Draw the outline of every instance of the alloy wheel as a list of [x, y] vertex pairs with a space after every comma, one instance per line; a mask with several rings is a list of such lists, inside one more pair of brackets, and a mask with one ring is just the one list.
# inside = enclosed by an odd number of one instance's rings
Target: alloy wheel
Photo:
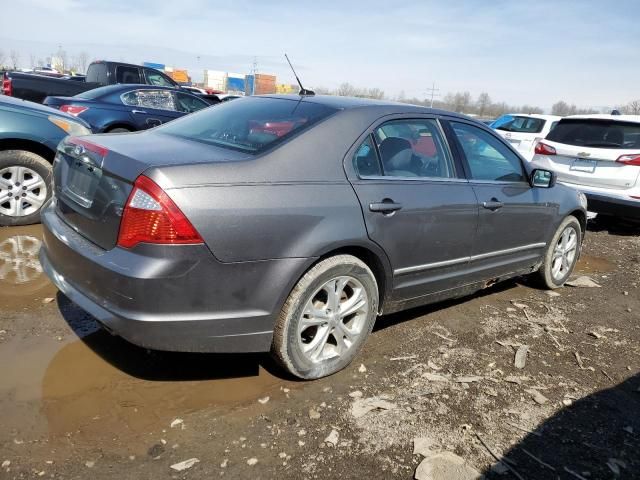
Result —
[[362, 333], [366, 322], [369, 309], [369, 300], [364, 287], [358, 280], [350, 276], [342, 276], [331, 279], [315, 292], [307, 302], [299, 320], [297, 336], [300, 348], [304, 356], [311, 362], [316, 364], [329, 359], [342, 356], [353, 347]]
[[561, 281], [570, 273], [577, 255], [578, 247], [578, 234], [573, 226], [568, 226], [562, 232], [554, 249], [551, 267], [551, 273], [555, 281]]

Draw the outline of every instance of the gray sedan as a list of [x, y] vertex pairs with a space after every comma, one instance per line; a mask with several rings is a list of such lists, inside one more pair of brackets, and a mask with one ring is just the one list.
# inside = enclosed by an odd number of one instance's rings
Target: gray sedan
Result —
[[43, 215], [45, 233], [40, 262], [59, 289], [109, 329], [136, 344], [153, 349], [206, 352], [240, 352], [271, 351], [280, 364], [295, 376], [308, 379], [329, 375], [347, 366], [358, 353], [379, 315], [468, 294], [514, 276], [535, 273], [546, 289], [563, 286], [579, 256], [586, 223], [586, 199], [579, 192], [556, 184], [552, 172], [532, 170], [502, 138], [482, 124], [460, 115], [409, 105], [334, 97], [308, 96], [264, 96], [237, 99], [142, 133], [69, 138], [60, 144], [54, 166], [55, 192]]

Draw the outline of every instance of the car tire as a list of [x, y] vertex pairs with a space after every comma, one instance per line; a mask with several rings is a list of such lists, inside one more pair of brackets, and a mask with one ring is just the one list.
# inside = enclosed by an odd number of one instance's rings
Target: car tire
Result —
[[132, 131], [132, 130], [125, 128], [119, 127], [108, 130], [106, 133], [131, 133]]
[[[52, 174], [51, 164], [43, 157], [32, 152], [23, 150], [5, 150], [0, 152], [0, 226], [13, 226], [28, 225], [40, 222], [40, 212], [44, 204], [51, 198], [52, 190], [51, 178]], [[11, 194], [19, 192], [18, 199]]]
[[562, 287], [571, 274], [579, 258], [582, 244], [582, 230], [579, 221], [574, 216], [567, 216], [557, 229], [547, 247], [542, 265], [537, 273], [543, 287], [550, 289], [554, 289]]
[[372, 271], [364, 262], [350, 255], [337, 255], [321, 261], [310, 269], [298, 282], [291, 292], [283, 307], [275, 326], [271, 352], [277, 362], [292, 375], [304, 379], [315, 379], [330, 375], [346, 367], [359, 352], [373, 327], [378, 312], [378, 286]]

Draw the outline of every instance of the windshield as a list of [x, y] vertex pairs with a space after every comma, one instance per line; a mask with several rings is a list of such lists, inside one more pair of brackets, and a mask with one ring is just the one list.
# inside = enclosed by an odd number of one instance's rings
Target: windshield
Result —
[[333, 108], [296, 99], [283, 99], [250, 97], [224, 103], [159, 127], [155, 131], [215, 145], [251, 153], [257, 153], [282, 141], [295, 133], [306, 129], [337, 111]]
[[563, 119], [557, 125], [547, 136], [548, 140], [569, 145], [597, 148], [622, 149], [633, 149], [640, 148], [640, 123], [636, 123], [594, 119]]
[[541, 132], [546, 120], [532, 117], [518, 116], [504, 115], [495, 121], [491, 126], [492, 128], [505, 131], [524, 133], [537, 133]]

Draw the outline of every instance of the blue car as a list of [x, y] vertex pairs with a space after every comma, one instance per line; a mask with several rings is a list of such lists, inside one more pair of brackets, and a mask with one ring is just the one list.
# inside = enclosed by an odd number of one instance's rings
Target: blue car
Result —
[[52, 191], [51, 180], [52, 165], [58, 144], [68, 135], [79, 136], [91, 134], [90, 126], [81, 120], [43, 105], [0, 94], [0, 226], [19, 225], [26, 225], [40, 222], [40, 214], [41, 208], [51, 196]]
[[120, 84], [97, 88], [71, 97], [47, 97], [42, 103], [82, 119], [89, 124], [95, 133], [110, 133], [140, 131], [160, 125], [174, 119], [210, 106], [211, 104], [192, 94], [175, 88], [134, 84]]

